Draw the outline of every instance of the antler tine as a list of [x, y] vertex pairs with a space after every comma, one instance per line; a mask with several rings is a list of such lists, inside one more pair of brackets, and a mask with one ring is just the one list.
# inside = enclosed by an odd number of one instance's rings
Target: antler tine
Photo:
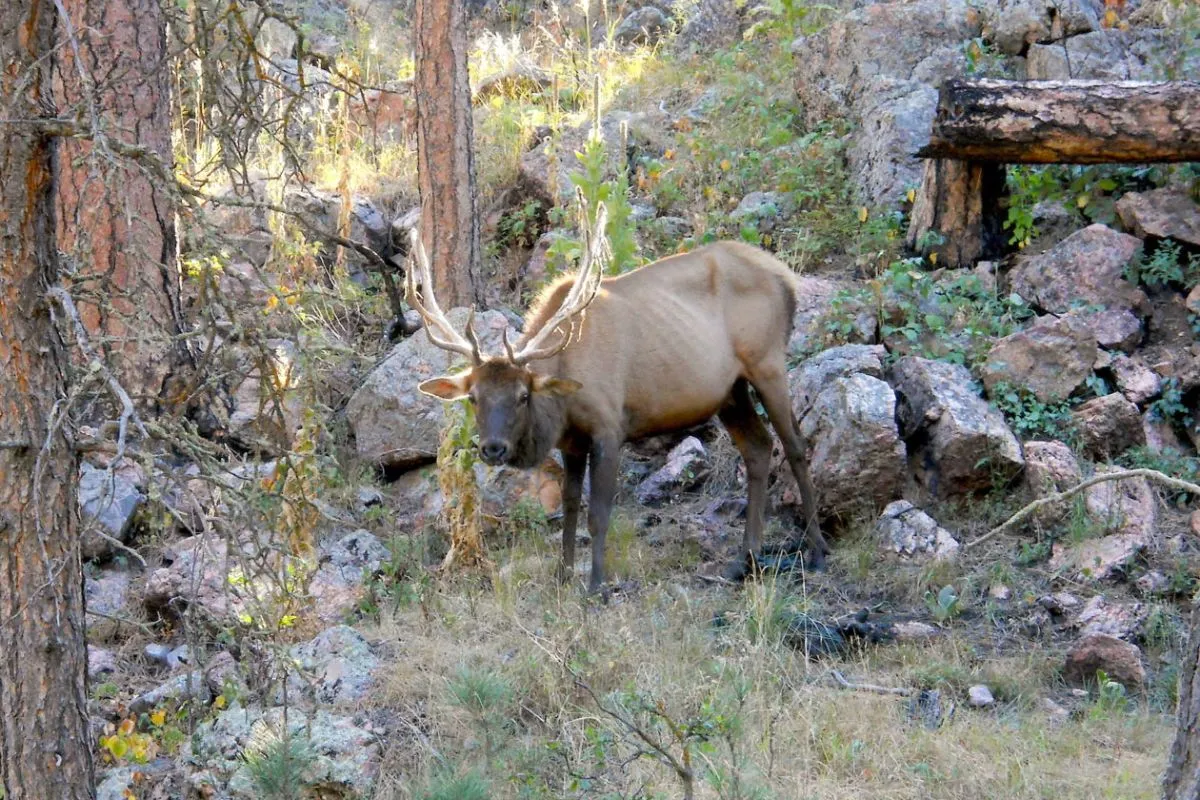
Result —
[[[414, 228], [411, 232], [412, 256], [413, 268], [408, 270], [405, 283], [405, 297], [410, 306], [417, 310], [425, 323], [424, 327], [429, 340], [439, 348], [470, 357], [476, 366], [482, 362], [480, 347], [473, 329], [474, 307], [472, 307], [467, 324], [468, 338], [464, 337], [455, 330], [440, 307], [434, 294], [430, 263], [418, 231]], [[421, 292], [416, 289], [418, 270], [420, 274]]]
[[[515, 355], [508, 347], [509, 359], [518, 364], [550, 357], [562, 351], [574, 337], [577, 325], [576, 318], [585, 311], [598, 294], [603, 276], [603, 264], [607, 257], [608, 248], [606, 235], [607, 210], [602, 202], [597, 208], [595, 227], [583, 226], [585, 249], [582, 262], [577, 277], [569, 292], [553, 315]], [[565, 333], [558, 331], [559, 326], [568, 320], [572, 322], [571, 329]], [[556, 342], [547, 346], [547, 341], [556, 333], [560, 339]], [[586, 222], [586, 208], [584, 204], [584, 218]]]

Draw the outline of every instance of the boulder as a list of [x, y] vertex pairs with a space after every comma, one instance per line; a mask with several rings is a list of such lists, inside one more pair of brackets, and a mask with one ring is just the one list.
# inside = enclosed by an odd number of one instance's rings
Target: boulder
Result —
[[989, 394], [995, 394], [1003, 386], [1026, 390], [1043, 403], [1059, 402], [1070, 396], [1090, 375], [1097, 356], [1096, 340], [1084, 323], [1073, 317], [1056, 318], [1047, 316], [1040, 319], [1028, 328], [1000, 339], [992, 347], [980, 371], [983, 382]]
[[1090, 331], [1100, 347], [1132, 354], [1142, 340], [1144, 330], [1141, 319], [1129, 309], [1107, 309], [1094, 312], [1075, 312], [1067, 316], [1079, 319]]
[[[1054, 544], [1050, 565], [1051, 570], [1061, 571], [1078, 581], [1099, 581], [1123, 573], [1134, 559], [1153, 542], [1157, 532], [1157, 498], [1149, 483], [1143, 478], [1129, 478], [1124, 480], [1101, 482], [1085, 490], [1085, 508], [1090, 519], [1110, 533], [1097, 538], [1085, 539], [1079, 542], [1059, 541]], [[1097, 466], [1097, 474], [1113, 471], [1109, 466]]]
[[1132, 691], [1142, 689], [1146, 678], [1140, 650], [1137, 646], [1107, 634], [1093, 634], [1081, 638], [1068, 653], [1062, 675], [1070, 684], [1083, 685], [1095, 683], [1098, 671], [1103, 671], [1110, 680], [1116, 681]]
[[[358, 455], [366, 462], [389, 468], [406, 470], [435, 460], [443, 418], [444, 401], [420, 393], [417, 388], [420, 382], [448, 372], [462, 357], [435, 346], [422, 331], [396, 344], [385, 360], [371, 372], [346, 405], [346, 416], [353, 431]], [[507, 317], [499, 311], [476, 313], [475, 326], [482, 348], [491, 353], [502, 352], [501, 336], [509, 325]], [[457, 330], [464, 330], [468, 309], [458, 308], [448, 312], [447, 317]]]
[[104, 569], [93, 572], [85, 572], [84, 591], [86, 606], [88, 610], [95, 613], [87, 615], [87, 627], [89, 638], [94, 641], [104, 641], [119, 633], [122, 624], [116, 620], [129, 615], [128, 610], [133, 573], [125, 570], [113, 569]]
[[308, 585], [309, 594], [314, 602], [314, 609], [319, 619], [329, 622], [343, 619], [358, 603], [364, 593], [364, 581], [377, 574], [390, 557], [388, 549], [371, 533], [361, 529], [349, 533], [321, 548], [319, 566]]
[[886, 507], [876, 524], [876, 533], [881, 539], [885, 547], [901, 555], [931, 558], [936, 560], [951, 559], [957, 555], [960, 545], [950, 532], [943, 528], [931, 517], [905, 500], [896, 500]]
[[619, 24], [613, 34], [614, 41], [621, 45], [636, 44], [653, 44], [660, 40], [671, 28], [671, 20], [668, 14], [656, 6], [648, 5], [629, 13]]
[[[297, 187], [286, 191], [282, 202], [288, 210], [302, 215], [326, 231], [335, 232], [339, 230], [339, 219], [342, 212], [342, 198], [337, 194], [318, 191], [307, 187]], [[379, 252], [385, 252], [391, 240], [391, 223], [379, 209], [366, 197], [352, 196], [349, 201], [349, 238], [366, 244]], [[325, 251], [332, 256], [337, 245], [331, 241], [324, 243]], [[354, 262], [360, 262], [363, 258], [356, 253], [347, 252], [347, 257]]]
[[[1082, 471], [1071, 449], [1060, 441], [1031, 441], [1024, 443], [1023, 449], [1026, 462], [1024, 475], [1026, 486], [1034, 498], [1042, 498], [1065, 490], [1082, 482]], [[1035, 515], [1036, 521], [1043, 526], [1053, 525], [1061, 521], [1069, 510], [1069, 504], [1059, 503], [1040, 509]]]
[[1072, 417], [1083, 451], [1099, 459], [1117, 456], [1129, 448], [1145, 444], [1145, 436], [1138, 407], [1118, 391], [1085, 402], [1072, 411]]
[[1102, 595], [1096, 595], [1087, 602], [1076, 617], [1075, 624], [1078, 628], [1082, 637], [1098, 634], [1104, 634], [1118, 638], [1127, 638], [1140, 626], [1146, 615], [1145, 606], [1139, 602], [1124, 604], [1111, 602]]
[[1043, 596], [1038, 599], [1038, 604], [1047, 611], [1055, 616], [1062, 616], [1071, 610], [1079, 606], [1081, 602], [1077, 596], [1066, 592], [1060, 592]]
[[1156, 63], [1164, 44], [1160, 31], [1147, 29], [1103, 29], [1092, 31], [1051, 44], [1032, 44], [1027, 53], [1026, 63], [1028, 80], [1067, 80], [1074, 79], [1116, 81], [1139, 80], [1162, 80]]
[[[793, 322], [793, 331], [788, 343], [788, 354], [792, 357], [806, 357], [818, 352], [831, 339], [831, 334], [839, 341], [857, 343], [870, 343], [875, 341], [877, 321], [874, 311], [867, 303], [848, 291], [848, 287], [824, 278], [804, 275], [797, 278], [797, 305]], [[840, 327], [835, 331], [829, 331], [835, 323]], [[838, 319], [834, 319], [835, 311]]]
[[1054, 41], [1099, 29], [1105, 5], [1099, 0], [997, 0], [982, 5], [982, 12], [985, 18], [983, 36], [1004, 54], [1023, 55], [1028, 47], [1036, 43]]
[[1047, 312], [1061, 314], [1081, 306], [1103, 309], [1144, 309], [1148, 304], [1144, 294], [1122, 277], [1127, 266], [1141, 249], [1141, 241], [1135, 237], [1115, 231], [1101, 224], [1093, 224], [1073, 234], [1044, 253], [1024, 258], [1009, 276], [1011, 288], [1028, 302]]
[[520, 61], [504, 71], [482, 78], [474, 88], [473, 103], [477, 105], [498, 95], [539, 94], [552, 86], [554, 74], [535, 64]]
[[[568, 176], [579, 167], [572, 154], [583, 150], [594, 128], [590, 122], [580, 126], [560, 131], [554, 146], [556, 165], [552, 163], [549, 141], [543, 141], [521, 156], [518, 173], [519, 181], [529, 194], [549, 204], [568, 207], [574, 199], [575, 188]], [[647, 141], [643, 127], [651, 117], [648, 112], [632, 113], [613, 110], [601, 119], [600, 131], [604, 144], [605, 159], [600, 178], [610, 180], [630, 173], [630, 147], [635, 149]]]
[[1124, 227], [1140, 238], [1170, 238], [1194, 247], [1200, 247], [1200, 206], [1186, 191], [1168, 187], [1145, 192], [1130, 192], [1122, 196], [1116, 203], [1116, 209]]
[[741, 28], [740, 9], [736, 3], [731, 3], [726, 0], [692, 0], [686, 4], [677, 4], [675, 11], [684, 15], [681, 29], [676, 39], [676, 46], [681, 50], [700, 51], [704, 53], [712, 53], [714, 48], [730, 44], [738, 40]]
[[1132, 403], [1143, 405], [1158, 396], [1161, 391], [1161, 378], [1138, 358], [1120, 355], [1113, 359], [1111, 369], [1116, 379], [1117, 386], [1121, 393]]
[[846, 377], [837, 378], [818, 396], [812, 407], [799, 423], [810, 450], [810, 473], [823, 512], [829, 514], [852, 513], [866, 506], [879, 507], [895, 499], [901, 485], [906, 465], [906, 452], [895, 423], [895, 395], [887, 383], [871, 376], [858, 373]]
[[117, 656], [112, 651], [87, 644], [87, 672], [88, 678], [93, 684], [105, 681], [117, 671]]
[[[289, 703], [295, 703], [302, 699], [321, 706], [354, 706], [364, 699], [375, 684], [375, 672], [381, 664], [368, 643], [356, 630], [345, 625], [337, 625], [322, 632], [310, 641], [291, 647], [290, 654], [296, 671], [288, 675]], [[282, 702], [281, 692], [276, 698], [276, 702]]]
[[993, 694], [989, 688], [984, 684], [969, 686], [968, 695], [970, 705], [977, 708], [985, 708], [994, 705], [995, 701]]
[[881, 345], [850, 344], [826, 349], [807, 359], [789, 372], [788, 379], [794, 416], [798, 419], [804, 416], [810, 406], [821, 392], [829, 387], [833, 380], [855, 374], [861, 374], [880, 379], [884, 377], [883, 361], [886, 356], [886, 349]]
[[77, 495], [83, 526], [81, 545], [83, 559], [100, 559], [111, 555], [117, 550], [109, 539], [103, 538], [98, 532], [119, 542], [127, 541], [137, 513], [147, 498], [142, 490], [145, 486], [145, 477], [140, 467], [133, 461], [125, 460], [120, 465], [106, 470], [85, 462], [81, 464]]
[[657, 506], [677, 498], [679, 494], [695, 487], [710, 473], [710, 463], [708, 453], [699, 439], [690, 435], [672, 449], [668, 455], [666, 464], [651, 474], [640, 483], [636, 491], [637, 500], [644, 505]]
[[228, 797], [232, 800], [255, 800], [263, 796], [252, 778], [247, 761], [262, 753], [264, 747], [285, 735], [301, 743], [304, 760], [306, 784], [332, 796], [371, 796], [378, 773], [381, 756], [380, 735], [365, 722], [356, 723], [351, 717], [338, 715], [323, 709], [311, 714], [302, 713], [295, 709], [274, 708], [265, 711], [254, 708], [235, 707], [225, 711], [214, 719], [201, 722], [185, 747], [188, 755], [228, 783]]
[[899, 359], [888, 375], [897, 395], [897, 417], [904, 440], [908, 443], [917, 479], [934, 495], [944, 497], [959, 495], [994, 486], [997, 479], [1004, 482], [1016, 475], [1025, 464], [1020, 445], [999, 412], [980, 397], [969, 372], [960, 365], [910, 356]]
[[732, 221], [744, 224], [751, 224], [760, 233], [768, 233], [774, 230], [782, 217], [790, 216], [794, 209], [794, 202], [788, 193], [774, 191], [756, 191], [745, 195], [729, 216]]
[[936, 113], [937, 91], [935, 86], [922, 82], [880, 76], [870, 81], [868, 90], [859, 105], [860, 128], [847, 151], [847, 162], [861, 196], [875, 204], [900, 201], [909, 189], [920, 186], [923, 167], [910, 156], [928, 143], [930, 130]]

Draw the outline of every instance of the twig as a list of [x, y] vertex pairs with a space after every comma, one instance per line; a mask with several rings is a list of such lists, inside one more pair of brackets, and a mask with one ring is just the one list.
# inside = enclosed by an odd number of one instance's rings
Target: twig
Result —
[[71, 321], [77, 344], [93, 365], [102, 373], [109, 388], [120, 404], [122, 409], [118, 424], [118, 435], [116, 453], [112, 462], [112, 466], [118, 465], [124, 457], [128, 423], [132, 420], [142, 437], [149, 440], [149, 434], [135, 410], [130, 396], [100, 358], [93, 351], [76, 305], [68, 292], [62, 286], [53, 286], [47, 292], [47, 296], [56, 302]]
[[1142, 468], [1127, 470], [1123, 470], [1095, 475], [1071, 488], [1031, 502], [1011, 516], [1008, 520], [972, 541], [966, 543], [963, 547], [974, 547], [1015, 526], [1043, 508], [1067, 500], [1094, 485], [1105, 482], [1142, 477], [1178, 490], [1185, 491], [1200, 497], [1200, 485], [1171, 477], [1157, 470]]
[[99, 612], [89, 608], [84, 610], [87, 615], [109, 620], [121, 624], [127, 624], [138, 628], [147, 634], [154, 635], [155, 631], [150, 625], [125, 617]]
[[897, 687], [887, 687], [873, 684], [859, 683], [851, 683], [837, 670], [832, 670], [831, 675], [835, 681], [841, 688], [878, 694], [897, 696], [912, 696], [913, 690], [907, 688]]
[[140, 564], [143, 568], [147, 568], [147, 563], [143, 557], [135, 550], [111, 535], [101, 530], [97, 527], [93, 526], [86, 531], [104, 540], [116, 548], [120, 549], [133, 556]]

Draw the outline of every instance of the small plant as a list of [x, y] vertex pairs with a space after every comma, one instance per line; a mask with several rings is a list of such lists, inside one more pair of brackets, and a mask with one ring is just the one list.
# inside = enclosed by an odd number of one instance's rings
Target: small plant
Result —
[[1046, 561], [1051, 555], [1053, 542], [1049, 539], [1037, 542], [1022, 542], [1019, 547], [1018, 553], [1014, 560], [1016, 566], [1027, 567]]
[[513, 686], [503, 675], [488, 669], [475, 669], [464, 666], [460, 667], [451, 679], [448, 687], [452, 701], [472, 715], [483, 736], [487, 758], [491, 759], [499, 744], [499, 734], [506, 723], [508, 707], [513, 696]]
[[481, 774], [472, 771], [460, 776], [449, 774], [441, 774], [434, 778], [429, 785], [419, 796], [423, 800], [491, 800], [494, 794], [490, 784]]
[[992, 403], [1003, 414], [1017, 436], [1022, 439], [1050, 438], [1055, 439], [1073, 438], [1072, 421], [1069, 402], [1047, 403], [1041, 401], [1029, 391], [1000, 383], [993, 392]]
[[1128, 710], [1129, 700], [1126, 688], [1120, 683], [1110, 679], [1105, 671], [1099, 669], [1096, 674], [1097, 688], [1097, 696], [1095, 702], [1089, 712], [1089, 716], [1093, 719], [1100, 720], [1107, 719], [1113, 716], [1123, 714]]
[[1159, 289], [1174, 285], [1181, 287], [1195, 283], [1195, 270], [1200, 266], [1193, 256], [1189, 258], [1186, 268], [1183, 262], [1180, 244], [1171, 240], [1161, 240], [1149, 255], [1141, 253], [1131, 261], [1124, 273], [1127, 280], [1135, 284], [1140, 284], [1155, 289]]
[[258, 796], [271, 800], [292, 800], [303, 797], [311, 782], [309, 775], [310, 766], [315, 754], [307, 741], [288, 732], [271, 738], [267, 741], [247, 748], [244, 759], [250, 778], [257, 791]]
[[496, 236], [497, 245], [502, 248], [516, 247], [531, 248], [542, 232], [545, 216], [542, 202], [535, 199], [527, 202], [523, 205], [504, 214], [498, 224]]
[[932, 591], [926, 591], [924, 598], [924, 603], [936, 622], [941, 626], [961, 614], [963, 609], [960, 599], [953, 585], [945, 585], [935, 596]]

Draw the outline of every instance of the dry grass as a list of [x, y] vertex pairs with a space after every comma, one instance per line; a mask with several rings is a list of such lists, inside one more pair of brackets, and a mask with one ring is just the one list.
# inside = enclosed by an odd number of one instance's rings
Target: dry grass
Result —
[[[577, 681], [584, 681], [607, 707], [621, 709], [669, 752], [683, 754], [668, 725], [696, 731], [688, 749], [700, 797], [859, 798], [1155, 798], [1173, 722], [1142, 707], [1100, 714], [1085, 700], [1070, 720], [1058, 724], [1042, 711], [1037, 700], [1055, 691], [1055, 659], [1045, 652], [982, 656], [976, 644], [953, 630], [928, 645], [881, 645], [833, 662], [809, 662], [782, 643], [775, 611], [809, 604], [802, 589], [778, 579], [735, 591], [702, 586], [680, 575], [653, 582], [605, 607], [581, 597], [576, 587], [560, 588], [553, 579], [554, 552], [542, 546], [496, 557], [501, 566], [487, 582], [464, 574], [455, 585], [440, 586], [427, 610], [403, 610], [381, 624], [378, 635], [399, 644], [380, 702], [403, 716], [412, 737], [401, 736], [389, 755], [378, 798], [416, 798], [434, 774], [473, 770], [490, 781], [489, 797], [681, 797], [681, 784], [671, 769], [639, 752], [647, 749], [628, 729], [603, 712]], [[936, 731], [907, 720], [905, 699], [837, 690], [828, 678], [830, 667], [876, 684], [940, 689], [961, 705], [953, 719]], [[498, 716], [463, 708], [453, 689], [466, 676], [502, 686]], [[989, 682], [1000, 701], [995, 710], [974, 711], [964, 703], [969, 684]], [[636, 579], [649, 574], [654, 553], [635, 548], [626, 567]], [[670, 723], [653, 725], [653, 707]]]

